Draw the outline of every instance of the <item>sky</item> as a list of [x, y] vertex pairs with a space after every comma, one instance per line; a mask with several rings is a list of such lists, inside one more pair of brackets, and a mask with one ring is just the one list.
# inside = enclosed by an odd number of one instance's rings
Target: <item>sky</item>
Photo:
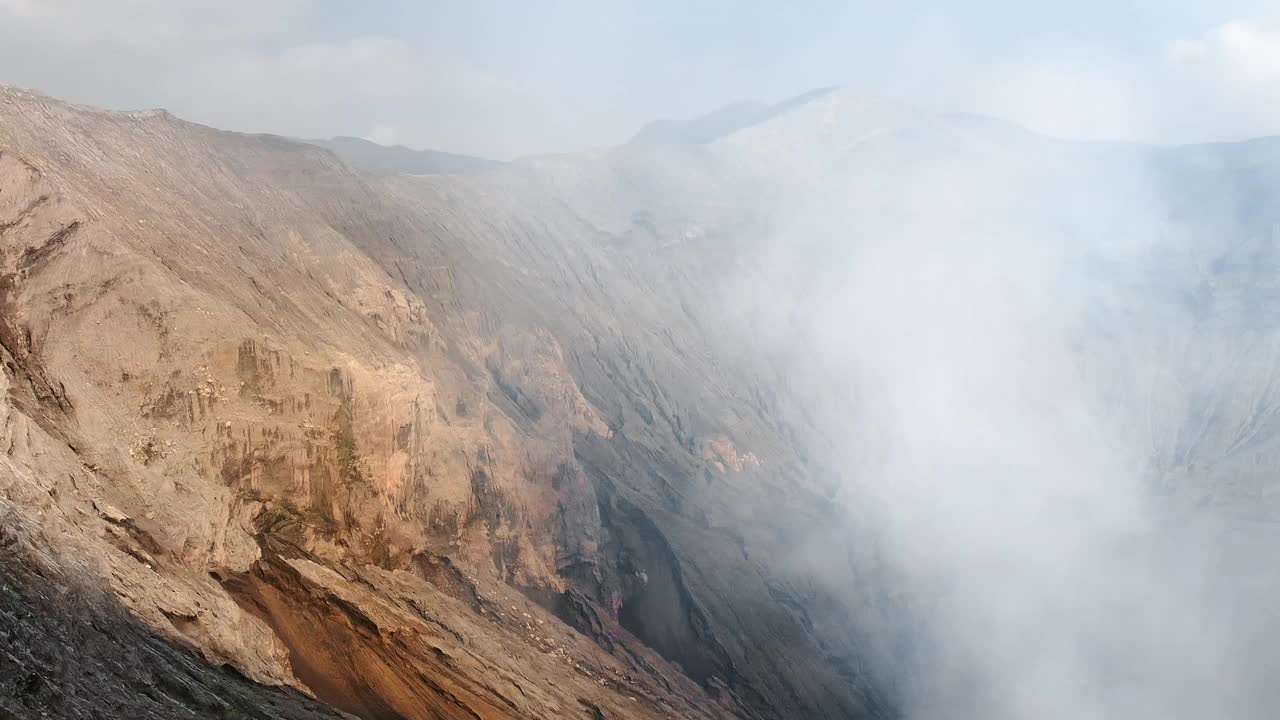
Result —
[[0, 82], [39, 90], [67, 100], [117, 109], [165, 108], [187, 119], [227, 129], [311, 137], [343, 135], [505, 159], [528, 154], [571, 151], [623, 142], [647, 121], [665, 117], [692, 117], [737, 100], [777, 101], [822, 86], [839, 85], [933, 109], [987, 113], [1055, 136], [1174, 144], [1280, 134], [1280, 6], [1267, 1], [1117, 0], [1113, 2], [806, 0], [785, 3], [748, 0], [585, 0], [349, 3], [329, 0], [0, 0]]

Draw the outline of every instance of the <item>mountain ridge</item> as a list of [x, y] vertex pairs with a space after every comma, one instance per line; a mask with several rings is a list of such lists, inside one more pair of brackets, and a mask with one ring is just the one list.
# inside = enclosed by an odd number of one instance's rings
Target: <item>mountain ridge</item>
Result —
[[302, 140], [304, 142], [331, 150], [353, 167], [361, 171], [378, 174], [406, 174], [447, 175], [485, 172], [501, 166], [500, 162], [479, 157], [435, 150], [415, 150], [402, 145], [383, 145], [366, 139], [344, 136], [337, 136], [326, 140]]

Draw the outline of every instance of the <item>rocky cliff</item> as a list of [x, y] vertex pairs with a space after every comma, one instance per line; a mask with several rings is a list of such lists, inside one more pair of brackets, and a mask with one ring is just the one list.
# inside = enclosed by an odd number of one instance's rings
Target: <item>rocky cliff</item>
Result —
[[[601, 186], [590, 218], [565, 198], [565, 187], [599, 168], [589, 157], [567, 178], [563, 158], [467, 177], [364, 176], [318, 147], [277, 138], [224, 133], [156, 112], [112, 113], [66, 105], [23, 90], [0, 90], [0, 336], [4, 365], [6, 611], [26, 619], [4, 635], [8, 713], [90, 716], [90, 696], [104, 692], [123, 716], [253, 712], [308, 717], [326, 714], [308, 696], [360, 717], [872, 717], [886, 707], [857, 655], [858, 639], [844, 624], [822, 625], [823, 592], [785, 569], [787, 527], [830, 520], [824, 496], [770, 405], [772, 391], [750, 362], [727, 355], [704, 310], [721, 257], [691, 216], [634, 224], [631, 189]], [[94, 642], [127, 644], [138, 658], [69, 660], [77, 626], [97, 628]], [[16, 649], [37, 635], [34, 660]], [[157, 666], [191, 668], [176, 681]]]

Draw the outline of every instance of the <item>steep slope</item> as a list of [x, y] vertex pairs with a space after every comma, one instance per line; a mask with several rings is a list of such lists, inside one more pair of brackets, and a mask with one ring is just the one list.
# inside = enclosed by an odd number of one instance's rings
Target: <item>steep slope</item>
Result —
[[55, 512], [89, 555], [115, 569], [87, 574], [154, 630], [260, 682], [292, 684], [364, 717], [479, 716], [859, 716], [880, 706], [845, 631], [814, 627], [785, 575], [773, 572], [791, 524], [822, 517], [824, 502], [806, 488], [801, 462], [755, 405], [755, 386], [721, 373], [706, 334], [666, 290], [680, 262], [652, 269], [522, 171], [470, 179], [362, 178], [316, 147], [279, 139], [220, 133], [158, 113], [113, 114], [71, 107], [22, 91], [5, 90], [0, 103], [5, 268], [3, 342], [14, 410], [5, 436], [26, 478], [58, 502], [35, 506], [8, 495], [13, 513]]
[[[348, 717], [291, 689], [271, 688], [252, 682], [230, 666], [217, 667], [120, 606], [120, 598], [95, 583], [106, 572], [147, 582], [134, 571], [141, 561], [126, 553], [87, 544], [82, 528], [70, 528], [57, 508], [58, 494], [51, 495], [14, 462], [5, 461], [0, 529], [0, 627], [0, 715], [11, 717], [93, 718], [106, 716], [147, 718], [208, 717], [317, 719]], [[109, 523], [100, 542], [114, 542], [142, 558], [149, 557], [124, 537], [128, 531]], [[177, 628], [209, 610], [173, 608], [161, 611]]]

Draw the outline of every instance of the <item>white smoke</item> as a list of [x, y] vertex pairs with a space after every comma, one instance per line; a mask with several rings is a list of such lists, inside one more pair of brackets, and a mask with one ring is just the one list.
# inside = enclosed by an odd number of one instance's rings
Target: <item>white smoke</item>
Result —
[[[897, 664], [900, 699], [910, 718], [1270, 718], [1280, 705], [1280, 691], [1265, 681], [1278, 665], [1263, 637], [1276, 638], [1277, 576], [1263, 552], [1268, 537], [1229, 514], [1241, 498], [1214, 497], [1225, 486], [1257, 481], [1258, 471], [1240, 476], [1241, 456], [1255, 467], [1271, 456], [1247, 448], [1269, 440], [1276, 323], [1243, 321], [1248, 312], [1214, 289], [1214, 262], [1259, 239], [1235, 222], [1228, 186], [1198, 187], [1187, 206], [1159, 151], [1060, 143], [965, 119], [942, 119], [879, 134], [834, 156], [825, 178], [780, 205], [794, 209], [761, 261], [788, 320], [803, 318], [804, 329], [766, 327], [766, 335], [798, 342], [788, 349], [794, 377], [813, 381], [809, 396], [850, 397], [847, 403], [828, 402], [821, 423], [837, 442], [851, 527], [876, 541], [893, 586], [874, 589], [900, 602], [888, 622], [911, 639], [913, 652], [882, 661]], [[1246, 281], [1231, 291], [1254, 304]], [[822, 553], [821, 542], [799, 552]]]

